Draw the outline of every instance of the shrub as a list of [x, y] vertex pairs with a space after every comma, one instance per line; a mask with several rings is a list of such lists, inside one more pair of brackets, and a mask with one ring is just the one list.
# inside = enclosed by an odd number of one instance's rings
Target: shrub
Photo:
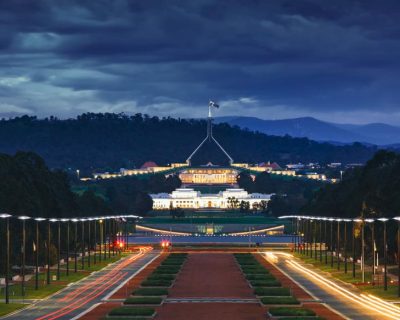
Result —
[[290, 289], [288, 288], [273, 288], [259, 287], [254, 289], [254, 293], [259, 296], [290, 296], [291, 294]]
[[269, 274], [248, 274], [250, 275], [246, 275], [246, 279], [249, 280], [275, 280], [275, 277], [273, 275]]
[[264, 269], [250, 269], [250, 270], [246, 268], [247, 269], [242, 269], [243, 273], [247, 274], [245, 275], [256, 274], [269, 274], [269, 271]]
[[157, 305], [161, 303], [163, 299], [159, 297], [128, 297], [124, 302], [124, 304], [155, 304]]
[[275, 307], [269, 309], [269, 313], [274, 316], [315, 316], [315, 312], [309, 309], [301, 308]]
[[175, 276], [171, 274], [163, 274], [155, 273], [157, 274], [152, 273], [147, 279], [148, 280], [170, 280], [170, 281], [175, 279]]
[[155, 310], [154, 308], [144, 307], [120, 307], [112, 310], [109, 314], [111, 316], [150, 316], [154, 314]]
[[167, 287], [171, 286], [172, 282], [173, 281], [165, 280], [146, 280], [141, 283], [141, 286], [148, 287]]
[[164, 288], [139, 288], [135, 290], [134, 290], [133, 294], [135, 295], [146, 296], [159, 296], [168, 295], [168, 289]]
[[280, 287], [281, 285], [281, 284], [278, 280], [272, 279], [270, 280], [251, 280], [250, 283], [253, 287]]
[[180, 270], [180, 268], [175, 268], [165, 267], [167, 268], [162, 267], [158, 267], [158, 268], [154, 270], [153, 275], [154, 273], [163, 274], [175, 274], [179, 272]]
[[299, 302], [296, 298], [289, 296], [291, 297], [263, 297], [260, 299], [263, 304], [299, 304]]

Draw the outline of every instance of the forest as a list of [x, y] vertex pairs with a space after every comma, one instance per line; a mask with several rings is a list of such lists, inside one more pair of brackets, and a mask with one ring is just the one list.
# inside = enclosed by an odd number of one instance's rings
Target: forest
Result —
[[[183, 162], [202, 140], [206, 133], [206, 121], [151, 117], [140, 114], [130, 116], [123, 114], [103, 114], [85, 113], [74, 119], [61, 120], [53, 117], [42, 119], [26, 116], [0, 121], [0, 152], [12, 154], [18, 151], [34, 151], [44, 158], [49, 167], [74, 171], [78, 169], [84, 174], [90, 174], [94, 171], [113, 171], [123, 167], [128, 168], [139, 167], [146, 161], [152, 160], [161, 165], [173, 162]], [[328, 163], [332, 162], [353, 163], [365, 163], [375, 152], [377, 148], [356, 143], [342, 146], [312, 141], [306, 138], [299, 138], [271, 136], [257, 132], [253, 132], [221, 123], [213, 127], [214, 135], [236, 162], [255, 163], [269, 161], [275, 161], [281, 164], [301, 162], [311, 162]], [[203, 164], [209, 161], [218, 164], [226, 163], [226, 157], [220, 152], [215, 152], [215, 144], [204, 148], [193, 160], [193, 164]]]

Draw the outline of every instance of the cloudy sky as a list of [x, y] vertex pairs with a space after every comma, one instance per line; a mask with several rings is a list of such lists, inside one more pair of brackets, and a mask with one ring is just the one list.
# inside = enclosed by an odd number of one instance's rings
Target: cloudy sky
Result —
[[232, 115], [255, 116], [268, 119], [308, 116], [330, 121], [350, 123], [384, 122], [400, 125], [400, 2], [383, 0], [283, 0], [279, 1], [249, 0], [144, 1], [114, 0], [45, 1], [37, 0], [1, 0], [0, 5], [0, 118], [26, 114], [42, 117], [52, 115], [65, 118], [86, 112], [139, 112], [161, 116], [200, 117], [206, 114], [208, 99], [219, 101], [221, 106], [216, 115]]

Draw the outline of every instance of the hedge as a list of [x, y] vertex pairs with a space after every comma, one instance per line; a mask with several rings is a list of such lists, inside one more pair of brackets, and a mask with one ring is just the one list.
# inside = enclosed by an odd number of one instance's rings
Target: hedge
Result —
[[251, 280], [250, 283], [253, 287], [281, 287], [281, 283], [277, 280], [272, 279], [270, 280]]
[[290, 289], [288, 288], [271, 288], [259, 287], [254, 289], [254, 293], [259, 296], [277, 296], [275, 297], [284, 296], [290, 296], [291, 294]]
[[290, 296], [288, 297], [263, 297], [259, 300], [264, 304], [289, 304], [299, 304], [299, 301], [295, 298]]
[[112, 316], [150, 316], [154, 314], [155, 310], [154, 308], [144, 307], [119, 307], [110, 311], [109, 315]]
[[325, 320], [325, 318], [319, 317], [280, 317], [279, 320]]
[[163, 299], [159, 297], [152, 297], [148, 296], [150, 297], [131, 297], [127, 298], [124, 302], [124, 304], [154, 304], [156, 305], [161, 304], [161, 303]]
[[273, 275], [269, 274], [248, 274], [250, 275], [246, 275], [246, 279], [249, 280], [275, 280], [275, 277]]
[[273, 307], [268, 310], [271, 315], [276, 316], [314, 316], [316, 315], [314, 311], [309, 309], [292, 307], [291, 308], [287, 307]]
[[133, 291], [134, 296], [135, 295], [146, 296], [161, 296], [168, 295], [168, 289], [164, 288], [139, 288]]
[[167, 287], [171, 286], [172, 282], [173, 281], [165, 280], [146, 280], [141, 283], [141, 286], [148, 287]]
[[168, 280], [170, 281], [175, 279], [175, 275], [169, 274], [165, 274], [153, 273], [146, 279], [149, 280]]

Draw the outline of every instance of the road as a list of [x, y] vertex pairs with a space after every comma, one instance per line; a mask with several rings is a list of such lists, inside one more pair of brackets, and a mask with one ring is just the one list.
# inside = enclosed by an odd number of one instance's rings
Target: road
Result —
[[0, 319], [29, 320], [51, 320], [55, 319], [66, 320], [77, 319], [86, 311], [98, 303], [103, 299], [111, 295], [114, 291], [118, 290], [121, 284], [133, 277], [136, 273], [153, 260], [159, 255], [159, 251], [155, 251], [147, 248], [139, 253], [132, 254], [98, 271], [79, 281], [74, 283], [48, 298], [33, 304], [29, 307], [15, 314], [3, 317]]
[[355, 320], [366, 320], [377, 319], [381, 320], [394, 319], [400, 319], [400, 309], [392, 304], [382, 300], [374, 296], [361, 294], [359, 290], [351, 285], [338, 280], [319, 270], [295, 258], [291, 255], [287, 253], [268, 252], [264, 256], [268, 261], [274, 265], [309, 293], [314, 299], [319, 300], [338, 312], [345, 318]]

